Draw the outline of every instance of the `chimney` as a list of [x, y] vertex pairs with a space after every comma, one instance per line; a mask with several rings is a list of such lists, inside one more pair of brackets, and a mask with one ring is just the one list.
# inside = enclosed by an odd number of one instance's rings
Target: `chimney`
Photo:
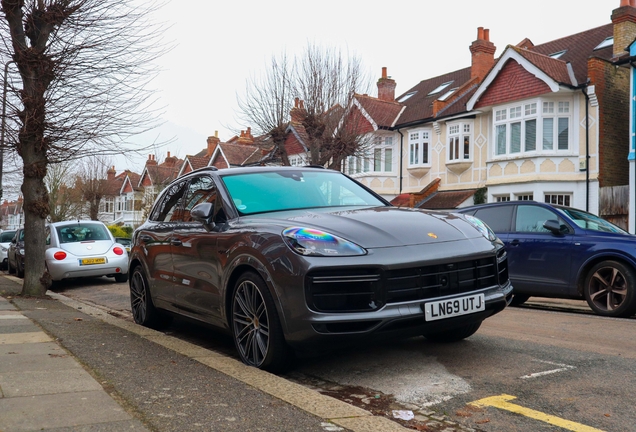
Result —
[[304, 101], [300, 100], [296, 96], [295, 101], [295, 105], [290, 112], [292, 122], [299, 123], [303, 121], [305, 117], [306, 113], [304, 107]]
[[636, 0], [621, 0], [619, 7], [612, 12], [611, 18], [613, 25], [613, 56], [618, 57], [629, 54], [624, 50], [635, 40], [636, 30]]
[[114, 180], [115, 178], [116, 173], [115, 168], [113, 165], [107, 172], [107, 181], [110, 182]]
[[386, 101], [395, 101], [395, 93], [396, 83], [394, 80], [387, 76], [387, 67], [382, 67], [382, 77], [378, 80], [377, 84], [378, 90], [378, 99]]
[[214, 151], [220, 142], [220, 140], [218, 137], [218, 131], [215, 131], [215, 135], [207, 138], [207, 148], [206, 157], [211, 157]]
[[470, 49], [472, 55], [471, 72], [471, 79], [476, 78], [483, 80], [494, 64], [494, 56], [496, 49], [494, 45], [489, 39], [489, 29], [485, 29], [482, 27], [478, 27], [477, 39], [471, 44]]
[[175, 166], [177, 161], [177, 157], [171, 156], [170, 152], [167, 152], [167, 155], [164, 162], [164, 165], [169, 167], [173, 167]]
[[149, 157], [147, 161], [146, 162], [146, 166], [155, 165], [157, 165], [157, 163], [153, 155], [149, 155]]
[[246, 131], [241, 131], [241, 133], [240, 137], [237, 142], [238, 144], [249, 145], [253, 144], [254, 140], [254, 138], [251, 133], [251, 129], [249, 126]]

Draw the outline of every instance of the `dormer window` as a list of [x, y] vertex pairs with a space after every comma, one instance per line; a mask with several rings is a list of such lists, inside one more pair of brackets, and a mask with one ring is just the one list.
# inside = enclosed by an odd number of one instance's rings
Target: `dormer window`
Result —
[[429, 93], [427, 94], [429, 95], [433, 95], [440, 92], [444, 90], [451, 85], [454, 81], [450, 81], [440, 85]]
[[610, 36], [605, 39], [598, 45], [594, 48], [595, 51], [598, 50], [608, 47], [613, 45], [613, 36]]
[[418, 92], [416, 91], [412, 91], [414, 92], [410, 92], [404, 95], [397, 100], [397, 102], [403, 102], [407, 100], [413, 96]]
[[458, 88], [454, 88], [452, 89], [451, 89], [438, 98], [439, 101], [446, 101], [457, 89]]
[[552, 54], [549, 55], [549, 57], [556, 59], [558, 59], [568, 51], [566, 50], [561, 50], [563, 51], [556, 52]]

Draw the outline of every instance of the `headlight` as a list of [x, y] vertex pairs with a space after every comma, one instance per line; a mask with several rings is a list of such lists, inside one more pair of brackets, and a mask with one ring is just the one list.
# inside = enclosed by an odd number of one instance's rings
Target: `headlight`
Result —
[[473, 216], [469, 215], [464, 215], [467, 221], [473, 225], [477, 230], [481, 232], [481, 234], [489, 240], [492, 241], [498, 240], [496, 235], [489, 226], [479, 219]]
[[24, 256], [25, 254], [25, 253], [24, 249], [19, 249], [19, 251], [20, 255]]
[[8, 248], [6, 248], [2, 246], [0, 246], [1, 251], [3, 252], [7, 252]]
[[349, 241], [320, 230], [298, 227], [291, 227], [286, 229], [282, 232], [282, 236], [290, 248], [298, 254], [308, 256], [351, 256], [366, 255], [366, 250], [355, 244]]

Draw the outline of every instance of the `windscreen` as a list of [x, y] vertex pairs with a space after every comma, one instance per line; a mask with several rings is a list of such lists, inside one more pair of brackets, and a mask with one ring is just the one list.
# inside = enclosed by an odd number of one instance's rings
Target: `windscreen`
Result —
[[104, 225], [96, 223], [79, 223], [71, 225], [57, 226], [56, 230], [61, 243], [69, 243], [87, 241], [111, 240], [106, 228]]
[[344, 175], [331, 171], [308, 171], [282, 170], [278, 172], [257, 172], [231, 175], [227, 175], [222, 178], [239, 213], [244, 215], [257, 213], [298, 209], [329, 207], [373, 207], [386, 205], [383, 201]]
[[570, 217], [579, 227], [590, 230], [626, 234], [628, 233], [619, 227], [600, 217], [590, 213], [575, 209], [560, 207], [559, 209]]

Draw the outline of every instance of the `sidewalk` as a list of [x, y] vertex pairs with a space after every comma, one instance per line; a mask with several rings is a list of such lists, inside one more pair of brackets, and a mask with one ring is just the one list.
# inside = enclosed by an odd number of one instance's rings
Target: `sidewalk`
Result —
[[0, 432], [45, 430], [50, 431], [269, 431], [385, 431], [409, 431], [397, 423], [255, 368], [246, 366], [238, 361], [161, 333], [109, 315], [104, 311], [51, 292], [47, 299], [20, 298], [21, 281], [9, 276], [0, 276], [0, 407]]

